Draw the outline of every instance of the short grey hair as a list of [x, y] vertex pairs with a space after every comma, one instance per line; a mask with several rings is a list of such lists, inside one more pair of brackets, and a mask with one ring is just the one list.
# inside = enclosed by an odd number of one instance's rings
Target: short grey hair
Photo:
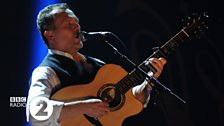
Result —
[[54, 4], [46, 6], [46, 7], [39, 11], [37, 18], [37, 27], [40, 34], [46, 45], [48, 46], [48, 42], [46, 37], [44, 35], [44, 31], [49, 30], [53, 30], [55, 29], [54, 20], [54, 14], [56, 13], [51, 13], [52, 11], [56, 9], [64, 11], [67, 9], [69, 9], [69, 6], [65, 3], [56, 3], [58, 4]]

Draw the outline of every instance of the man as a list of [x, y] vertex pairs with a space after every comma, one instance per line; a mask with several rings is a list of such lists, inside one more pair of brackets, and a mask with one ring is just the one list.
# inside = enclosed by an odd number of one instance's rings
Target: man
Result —
[[[79, 51], [83, 46], [82, 42], [77, 34], [77, 32], [81, 30], [81, 28], [79, 24], [79, 20], [76, 16], [68, 7], [65, 3], [50, 5], [39, 12], [37, 19], [37, 26], [42, 38], [45, 42], [49, 50], [48, 54], [40, 65], [33, 71], [30, 83], [30, 87], [28, 96], [27, 107], [27, 119], [32, 125], [39, 126], [59, 126], [61, 120], [65, 120], [74, 117], [78, 115], [86, 115], [89, 117], [98, 118], [102, 117], [106, 115], [110, 112], [109, 104], [105, 101], [95, 98], [81, 99], [69, 104], [64, 101], [58, 100], [52, 100], [51, 97], [54, 93], [63, 88], [69, 86], [77, 84], [85, 84], [91, 82], [94, 78], [97, 72], [104, 63], [98, 59], [83, 55]], [[44, 97], [51, 100], [50, 101], [53, 106], [53, 112], [51, 116], [45, 120], [39, 120], [34, 118], [31, 114], [32, 110], [32, 106], [30, 106], [34, 100], [39, 97]], [[145, 80], [142, 84], [137, 86], [132, 89], [134, 95], [141, 103], [146, 105], [149, 99], [149, 95], [152, 88]], [[157, 69], [157, 73], [154, 74], [154, 77], [158, 77], [160, 75], [166, 60], [162, 58], [158, 59], [156, 58], [151, 58], [150, 61], [155, 68]]]

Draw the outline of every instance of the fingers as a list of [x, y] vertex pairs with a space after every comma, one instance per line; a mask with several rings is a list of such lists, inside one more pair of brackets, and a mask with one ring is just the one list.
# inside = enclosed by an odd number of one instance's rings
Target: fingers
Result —
[[167, 60], [161, 57], [160, 59], [159, 57], [159, 61], [161, 61], [161, 62], [164, 66], [167, 62]]
[[98, 107], [97, 114], [95, 117], [101, 117], [107, 115], [110, 111], [108, 103], [104, 103], [104, 101], [102, 105], [101, 103], [102, 106]]
[[107, 103], [101, 102], [103, 103], [99, 103], [94, 107], [92, 107], [89, 114], [90, 116], [98, 118], [104, 116], [110, 112], [109, 105]]
[[152, 89], [153, 84], [151, 87], [151, 84], [147, 84], [147, 88], [146, 86], [147, 91], [151, 91]]
[[159, 59], [155, 58], [150, 58], [149, 60], [152, 65], [157, 68], [163, 68], [163, 67], [166, 63], [167, 61], [163, 58], [157, 58]]
[[163, 58], [150, 58], [149, 61], [157, 71], [158, 72], [154, 73], [154, 77], [159, 77], [159, 76], [162, 72], [164, 65], [168, 62]]
[[86, 114], [92, 117], [98, 118], [103, 116], [109, 113], [110, 112], [109, 105], [107, 102], [104, 102], [98, 99], [89, 99], [84, 102], [87, 103], [86, 110], [87, 108]]

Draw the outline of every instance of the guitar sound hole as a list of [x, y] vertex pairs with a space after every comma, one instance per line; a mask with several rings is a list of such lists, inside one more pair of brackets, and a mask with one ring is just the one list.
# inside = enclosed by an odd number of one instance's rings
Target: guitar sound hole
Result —
[[99, 97], [104, 101], [108, 102], [109, 104], [110, 109], [111, 111], [115, 111], [121, 108], [123, 105], [125, 101], [125, 95], [122, 94], [115, 90], [115, 85], [113, 84], [107, 84], [103, 86], [103, 88], [102, 86], [98, 92], [98, 97]]

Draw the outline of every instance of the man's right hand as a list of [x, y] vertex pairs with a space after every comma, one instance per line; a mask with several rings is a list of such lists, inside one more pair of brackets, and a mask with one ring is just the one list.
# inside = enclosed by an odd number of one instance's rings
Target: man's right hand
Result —
[[77, 101], [65, 103], [63, 108], [62, 109], [61, 114], [59, 120], [62, 120], [66, 118], [74, 117], [76, 115], [81, 115], [85, 114], [91, 117], [98, 118], [103, 116], [110, 112], [109, 105], [107, 102], [103, 102], [102, 100], [98, 99], [89, 99], [85, 100]]
[[105, 115], [110, 112], [109, 105], [107, 102], [103, 102], [102, 100], [98, 99], [90, 99], [82, 101], [82, 103], [80, 105], [80, 109], [83, 109], [85, 115], [86, 113], [88, 116], [95, 117], [101, 117]]

